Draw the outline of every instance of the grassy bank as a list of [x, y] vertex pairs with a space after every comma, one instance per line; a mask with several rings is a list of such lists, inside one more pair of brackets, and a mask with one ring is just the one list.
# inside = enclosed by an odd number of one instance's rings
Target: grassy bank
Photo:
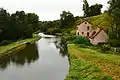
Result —
[[69, 44], [68, 47], [68, 49], [70, 57], [70, 62], [71, 64], [69, 73], [65, 80], [120, 80], [120, 56], [111, 54], [107, 54], [99, 52], [95, 50], [88, 48], [83, 48], [77, 44]]
[[7, 54], [8, 54], [17, 50], [19, 50], [25, 47], [26, 45], [26, 43], [33, 43], [38, 40], [39, 40], [39, 37], [35, 37], [27, 39], [24, 40], [20, 40], [16, 42], [14, 42], [5, 46], [0, 46], [0, 56]]

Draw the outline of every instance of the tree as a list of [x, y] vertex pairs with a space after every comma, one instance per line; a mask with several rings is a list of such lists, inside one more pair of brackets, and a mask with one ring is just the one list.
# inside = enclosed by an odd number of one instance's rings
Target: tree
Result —
[[38, 27], [38, 23], [39, 17], [34, 13], [27, 13], [27, 14], [23, 11], [17, 11], [14, 13], [10, 15], [5, 9], [1, 8], [0, 9], [0, 42], [2, 41], [6, 43], [10, 41], [11, 43], [11, 41], [15, 41], [19, 39], [22, 39], [32, 37], [33, 32], [37, 31]]
[[89, 14], [87, 15], [91, 16], [100, 15], [101, 13], [101, 8], [104, 6], [101, 4], [96, 4], [89, 7]]
[[60, 28], [67, 28], [72, 26], [74, 22], [74, 18], [73, 14], [68, 11], [69, 12], [63, 11], [61, 15], [60, 13]]
[[10, 15], [7, 11], [2, 8], [0, 8], [0, 41], [1, 41], [7, 38], [6, 36], [8, 33], [7, 34], [9, 20]]
[[120, 30], [120, 0], [111, 0], [108, 2], [110, 6], [109, 7], [109, 13], [111, 17], [112, 15], [113, 19], [113, 23], [114, 21], [112, 29], [114, 37], [117, 39], [115, 40], [120, 39], [120, 32], [119, 34]]
[[98, 4], [96, 3], [95, 5], [91, 5], [89, 8], [89, 5], [87, 1], [88, 0], [83, 0], [84, 4], [83, 5], [84, 17], [88, 17], [97, 15], [101, 14], [101, 8], [104, 6], [102, 4]]
[[84, 17], [88, 17], [89, 15], [89, 5], [87, 1], [88, 0], [83, 0], [84, 4], [83, 5]]

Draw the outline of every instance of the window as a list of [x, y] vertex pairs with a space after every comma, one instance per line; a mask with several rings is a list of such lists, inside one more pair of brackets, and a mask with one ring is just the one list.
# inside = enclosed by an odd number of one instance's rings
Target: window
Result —
[[82, 32], [82, 36], [84, 33], [85, 32]]
[[87, 30], [89, 30], [89, 26], [88, 25]]
[[87, 32], [87, 36], [89, 36], [89, 32]]
[[87, 22], [84, 23], [87, 24]]
[[79, 36], [79, 31], [78, 34]]

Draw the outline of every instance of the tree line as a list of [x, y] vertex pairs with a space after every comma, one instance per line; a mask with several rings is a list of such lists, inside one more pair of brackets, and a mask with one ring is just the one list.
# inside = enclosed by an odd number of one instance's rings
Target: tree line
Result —
[[5, 40], [11, 41], [15, 41], [21, 39], [29, 38], [32, 37], [33, 32], [37, 31], [39, 24], [39, 19], [38, 15], [37, 15], [34, 13], [26, 13], [23, 11], [16, 11], [16, 12], [11, 14], [6, 10], [2, 8], [0, 8], [0, 42], [1, 42]]
[[[49, 21], [39, 21], [39, 18], [37, 14], [33, 13], [26, 13], [23, 11], [16, 11], [16, 12], [11, 14], [6, 10], [2, 8], [0, 8], [0, 42], [5, 41], [3, 40], [15, 41], [20, 39], [24, 39], [27, 38], [32, 37], [33, 32], [35, 32], [39, 30], [39, 32], [49, 33], [50, 34], [61, 33], [69, 28], [70, 28], [74, 25], [75, 21], [81, 18], [84, 18], [101, 14], [102, 13], [101, 10], [103, 6], [102, 4], [95, 4], [90, 6], [87, 0], [83, 0], [84, 4], [83, 5], [84, 16], [80, 17], [78, 16], [74, 17], [74, 15], [69, 11], [62, 11], [61, 15], [60, 13], [60, 18], [59, 20]], [[109, 3], [109, 7], [107, 13], [113, 18], [111, 19], [113, 22], [113, 26], [110, 28], [113, 39], [117, 39], [116, 40], [120, 39], [120, 7], [120, 0], [109, 0], [108, 5]]]

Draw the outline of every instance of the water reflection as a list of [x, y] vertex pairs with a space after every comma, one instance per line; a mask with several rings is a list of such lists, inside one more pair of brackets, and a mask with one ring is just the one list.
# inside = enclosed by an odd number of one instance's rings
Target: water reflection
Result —
[[64, 80], [65, 76], [68, 74], [69, 68], [69, 62], [67, 54], [67, 45], [65, 41], [60, 38], [55, 38], [56, 37], [52, 38], [42, 38], [34, 44], [31, 44], [29, 45], [24, 49], [16, 53], [12, 53], [11, 55], [0, 58], [0, 68], [3, 70], [0, 70], [0, 80]]
[[56, 48], [60, 50], [59, 52], [62, 57], [64, 57], [68, 55], [68, 51], [67, 53], [68, 49], [67, 51], [67, 45], [66, 41], [60, 38], [43, 38], [41, 39], [47, 40], [49, 40], [45, 42], [48, 42], [48, 45], [52, 43], [54, 45], [55, 45]]
[[30, 63], [34, 63], [39, 57], [36, 46], [35, 44], [29, 44], [26, 48], [18, 52], [14, 53], [13, 53], [10, 55], [4, 56], [1, 58], [0, 59], [0, 68], [5, 69], [6, 69], [9, 64], [10, 66], [10, 63], [13, 63], [19, 66], [24, 66], [25, 63], [30, 64]]
[[60, 40], [59, 41], [55, 41], [56, 48], [60, 49], [60, 52], [61, 56], [66, 57], [64, 56], [68, 55], [67, 45], [66, 41], [60, 38]]

